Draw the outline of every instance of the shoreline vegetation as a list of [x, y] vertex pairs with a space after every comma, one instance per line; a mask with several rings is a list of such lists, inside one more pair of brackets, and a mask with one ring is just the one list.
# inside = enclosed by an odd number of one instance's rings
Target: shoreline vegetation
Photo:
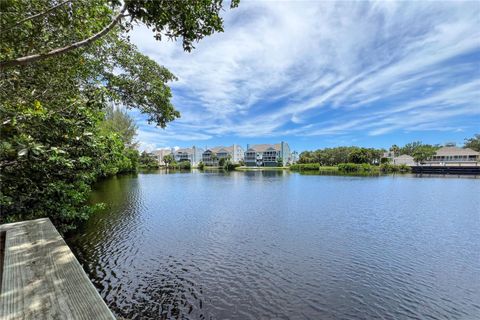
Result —
[[359, 164], [353, 163], [341, 163], [337, 165], [333, 166], [323, 166], [318, 163], [310, 163], [308, 164], [295, 164], [289, 167], [290, 171], [295, 171], [302, 172], [307, 171], [312, 172], [316, 171], [324, 173], [330, 172], [352, 174], [352, 173], [367, 174], [379, 174], [402, 173], [411, 173], [411, 168], [405, 164], [397, 165], [386, 163], [379, 165], [373, 165], [366, 163]]
[[156, 30], [150, 34], [158, 40], [175, 39], [182, 43], [184, 50], [190, 52], [201, 39], [223, 30], [223, 20], [219, 13], [229, 7], [233, 9], [238, 5], [238, 0], [231, 0], [230, 5], [219, 2], [204, 1], [191, 5], [167, 1], [153, 4], [145, 1], [93, 1], [66, 1], [52, 7], [51, 1], [2, 1], [2, 8], [0, 54], [0, 99], [2, 106], [0, 110], [0, 178], [1, 182], [0, 203], [0, 224], [46, 217], [50, 219], [61, 233], [73, 229], [103, 205], [89, 205], [92, 186], [96, 181], [117, 174], [158, 167], [147, 154], [139, 154], [138, 143], [133, 140], [137, 130], [136, 122], [124, 109], [134, 109], [147, 117], [147, 122], [162, 128], [180, 116], [172, 102], [171, 82], [178, 79], [169, 70], [142, 53], [130, 41], [128, 34], [134, 24], [142, 22]]

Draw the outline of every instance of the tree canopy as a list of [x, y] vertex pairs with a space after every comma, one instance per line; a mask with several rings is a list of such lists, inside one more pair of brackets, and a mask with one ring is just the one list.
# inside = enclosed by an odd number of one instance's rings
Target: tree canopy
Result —
[[353, 147], [340, 147], [320, 149], [313, 151], [305, 151], [300, 154], [298, 163], [302, 164], [311, 163], [318, 163], [324, 166], [330, 166], [348, 162], [359, 163], [379, 163], [384, 151], [383, 149], [365, 148], [357, 147], [351, 146]]
[[465, 146], [466, 148], [470, 148], [473, 150], [480, 152], [480, 134], [475, 134], [472, 138], [466, 139], [465, 140]]
[[2, 0], [0, 4], [0, 70], [0, 124], [0, 177], [1, 181], [0, 208], [0, 223], [39, 217], [49, 217], [62, 232], [75, 226], [75, 222], [86, 218], [95, 208], [86, 203], [92, 183], [100, 178], [123, 172], [135, 171], [140, 159], [133, 140], [136, 127], [126, 113], [112, 112], [111, 105], [137, 109], [148, 117], [148, 121], [163, 128], [180, 115], [171, 102], [172, 93], [167, 83], [176, 79], [172, 73], [141, 53], [129, 41], [128, 32], [136, 22], [143, 22], [152, 29], [155, 37], [180, 38], [186, 50], [192, 50], [195, 42], [212, 33], [222, 31], [222, 20], [219, 15], [223, 3], [217, 0], [189, 1], [146, 1], [134, 0], [116, 1], [94, 0], [82, 1], [40, 0]]
[[126, 111], [111, 105], [105, 108], [105, 118], [100, 126], [104, 131], [109, 132], [114, 132], [118, 134], [121, 139], [127, 147], [136, 147], [138, 143], [134, 140], [137, 133], [138, 127], [135, 122], [133, 118], [130, 117]]
[[[135, 23], [140, 22], [151, 28], [156, 39], [161, 41], [163, 37], [174, 39], [181, 38], [185, 50], [189, 51], [194, 48], [194, 43], [204, 37], [223, 30], [223, 21], [219, 14], [223, 7], [223, 0], [186, 1], [168, 0], [147, 1], [143, 0], [114, 0], [110, 1], [100, 0], [78, 1], [69, 0], [60, 2], [49, 0], [30, 1], [26, 0], [2, 0], [0, 9], [2, 13], [0, 23], [2, 31], [2, 42], [5, 46], [0, 59], [0, 70], [7, 67], [26, 64], [67, 53], [73, 50], [87, 46], [102, 38], [118, 26], [125, 31], [129, 31]], [[232, 8], [238, 5], [239, 0], [233, 0], [230, 5]], [[17, 41], [27, 41], [25, 46], [17, 46]]]

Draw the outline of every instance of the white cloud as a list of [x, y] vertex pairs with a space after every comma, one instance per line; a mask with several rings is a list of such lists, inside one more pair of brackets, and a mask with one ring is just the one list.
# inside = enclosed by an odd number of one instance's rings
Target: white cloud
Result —
[[169, 41], [155, 42], [149, 30], [139, 26], [133, 31], [132, 39], [142, 51], [171, 70], [180, 80], [172, 84], [175, 96], [174, 102], [183, 116], [165, 131], [141, 131], [138, 138], [142, 141], [155, 141], [159, 146], [175, 141], [207, 140], [213, 137], [227, 135], [252, 137], [288, 134], [311, 136], [344, 134], [354, 131], [363, 131], [373, 136], [399, 130], [440, 130], [448, 126], [449, 119], [467, 115], [478, 115], [480, 85], [478, 80], [480, 67], [478, 60], [449, 61], [480, 50], [480, 6], [474, 2], [311, 2], [244, 2], [237, 9], [225, 11], [225, 32], [203, 39], [192, 53], [184, 53], [180, 44]]

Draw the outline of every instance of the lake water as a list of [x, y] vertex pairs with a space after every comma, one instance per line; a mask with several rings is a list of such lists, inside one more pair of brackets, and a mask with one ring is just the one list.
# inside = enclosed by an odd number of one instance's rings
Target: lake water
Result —
[[92, 197], [93, 201], [107, 203], [107, 208], [94, 216], [68, 242], [102, 296], [115, 314], [128, 319], [380, 319], [480, 319], [480, 179], [400, 176], [362, 177], [316, 176], [278, 171], [258, 172], [160, 173], [115, 177], [99, 183]]

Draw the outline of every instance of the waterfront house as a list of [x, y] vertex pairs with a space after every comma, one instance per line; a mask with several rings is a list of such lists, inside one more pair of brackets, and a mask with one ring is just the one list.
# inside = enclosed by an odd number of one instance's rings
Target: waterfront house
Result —
[[432, 164], [446, 164], [444, 165], [453, 164], [476, 164], [480, 159], [480, 153], [469, 148], [461, 148], [453, 146], [449, 146], [447, 147], [443, 147], [437, 150], [435, 155], [425, 163]]
[[247, 145], [247, 149], [245, 153], [244, 159], [246, 166], [255, 166], [260, 167], [262, 166], [267, 167], [284, 166], [291, 163], [291, 154], [289, 146], [286, 142], [282, 142], [277, 144], [269, 144]]
[[192, 166], [197, 166], [200, 161], [201, 161], [202, 157], [203, 149], [195, 146], [191, 147], [193, 148], [182, 148], [177, 150], [173, 152], [174, 158], [176, 162], [188, 161], [190, 162]]
[[212, 148], [208, 148], [202, 155], [202, 161], [205, 165], [210, 166], [216, 166], [221, 159], [229, 159], [233, 163], [238, 163], [244, 159], [244, 149], [238, 145], [234, 144], [228, 147], [222, 146]]
[[166, 155], [168, 155], [173, 154], [174, 150], [169, 148], [165, 148], [167, 149], [160, 149], [153, 151], [153, 154], [156, 156], [159, 163], [159, 165], [163, 166], [166, 165], [164, 161], [163, 160]]

